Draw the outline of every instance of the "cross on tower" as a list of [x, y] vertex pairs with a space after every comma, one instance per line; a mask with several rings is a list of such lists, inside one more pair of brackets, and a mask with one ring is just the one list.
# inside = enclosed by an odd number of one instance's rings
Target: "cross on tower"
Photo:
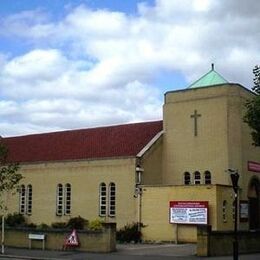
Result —
[[201, 114], [198, 114], [196, 109], [195, 111], [194, 109], [194, 114], [190, 116], [193, 120], [194, 118], [194, 136], [197, 136], [198, 134], [198, 118], [201, 117]]

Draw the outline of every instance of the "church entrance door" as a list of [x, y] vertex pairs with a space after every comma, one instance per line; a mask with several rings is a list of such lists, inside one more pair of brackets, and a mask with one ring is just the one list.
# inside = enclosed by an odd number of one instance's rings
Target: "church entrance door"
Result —
[[254, 230], [256, 229], [260, 229], [260, 187], [260, 183], [258, 179], [258, 178], [255, 177], [251, 179], [249, 186], [248, 192], [249, 210], [249, 228]]

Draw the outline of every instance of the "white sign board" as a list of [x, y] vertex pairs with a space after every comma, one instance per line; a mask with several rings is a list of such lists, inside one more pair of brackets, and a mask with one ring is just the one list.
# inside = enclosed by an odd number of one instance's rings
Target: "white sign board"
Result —
[[208, 222], [208, 202], [206, 201], [171, 201], [170, 204], [170, 223], [185, 224], [207, 224]]
[[36, 240], [44, 240], [45, 239], [45, 235], [43, 234], [29, 234], [29, 239]]

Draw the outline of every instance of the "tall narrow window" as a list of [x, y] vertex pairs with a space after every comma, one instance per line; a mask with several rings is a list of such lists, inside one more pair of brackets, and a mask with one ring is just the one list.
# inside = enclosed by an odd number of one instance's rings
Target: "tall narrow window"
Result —
[[226, 215], [227, 207], [227, 201], [225, 200], [223, 201], [222, 210], [222, 216], [223, 222], [227, 222], [227, 213]]
[[68, 184], [68, 182], [65, 186], [65, 198], [64, 213], [65, 215], [69, 215], [71, 212], [71, 184]]
[[25, 185], [21, 185], [20, 187], [19, 200], [19, 213], [21, 214], [25, 214], [26, 208], [26, 192]]
[[211, 184], [211, 175], [210, 171], [205, 171], [204, 175], [205, 179], [203, 180], [205, 180], [205, 184]]
[[99, 189], [99, 215], [102, 216], [106, 216], [106, 195], [107, 197], [106, 190], [106, 185], [105, 183], [101, 183]]
[[190, 172], [189, 174], [189, 172], [185, 172], [184, 175], [184, 184], [187, 185], [191, 184]]
[[56, 214], [59, 216], [61, 216], [63, 212], [63, 188], [62, 184], [58, 184], [57, 186], [56, 197]]
[[201, 177], [200, 172], [196, 171], [194, 174], [194, 184], [200, 184], [201, 182]]
[[116, 187], [115, 183], [110, 183], [109, 188], [109, 216], [115, 216], [116, 208]]
[[32, 185], [29, 184], [27, 187], [27, 195], [26, 193], [27, 197], [27, 200], [26, 211], [28, 215], [31, 215], [32, 213]]

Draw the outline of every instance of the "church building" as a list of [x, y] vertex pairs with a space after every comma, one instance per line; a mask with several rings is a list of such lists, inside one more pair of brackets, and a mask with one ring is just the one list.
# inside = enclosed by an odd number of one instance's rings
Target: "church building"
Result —
[[19, 192], [9, 198], [9, 211], [22, 213], [29, 222], [50, 224], [54, 222], [64, 222], [73, 217], [80, 216], [89, 220], [100, 219], [106, 222], [117, 222], [117, 229], [132, 223], [142, 223], [141, 229], [144, 241], [167, 241], [196, 242], [197, 236], [196, 225], [201, 224], [212, 225], [212, 230], [233, 230], [235, 214], [234, 195], [229, 172], [235, 171], [239, 174], [238, 211], [238, 225], [240, 230], [260, 229], [260, 148], [253, 146], [249, 126], [243, 122], [244, 105], [247, 100], [253, 97], [253, 93], [239, 84], [230, 83], [212, 68], [210, 71], [185, 89], [165, 92], [162, 121], [146, 122], [67, 131], [2, 138], [9, 149], [9, 162], [20, 162], [20, 172], [23, 176]]

